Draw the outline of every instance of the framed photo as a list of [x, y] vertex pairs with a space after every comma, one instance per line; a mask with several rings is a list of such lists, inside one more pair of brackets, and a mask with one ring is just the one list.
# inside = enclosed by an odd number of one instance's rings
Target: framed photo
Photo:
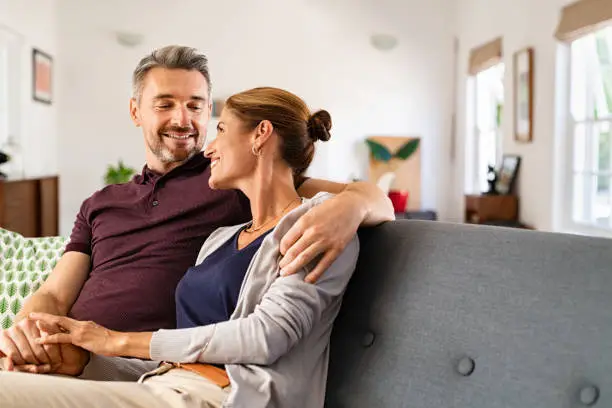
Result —
[[499, 194], [504, 195], [513, 194], [520, 165], [521, 157], [516, 155], [504, 155], [502, 159], [501, 165], [499, 170], [498, 179], [496, 183], [496, 189]]
[[534, 52], [533, 48], [527, 48], [517, 52], [513, 55], [514, 69], [513, 77], [514, 81], [514, 136], [516, 141], [527, 143], [532, 141], [533, 135], [534, 87]]
[[37, 49], [33, 49], [32, 56], [32, 75], [33, 99], [42, 103], [51, 104], [53, 100], [52, 79], [52, 68], [53, 61], [51, 56]]

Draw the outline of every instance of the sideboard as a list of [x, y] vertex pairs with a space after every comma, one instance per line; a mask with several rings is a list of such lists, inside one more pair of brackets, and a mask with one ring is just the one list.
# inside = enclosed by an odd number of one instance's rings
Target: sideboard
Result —
[[59, 180], [57, 176], [50, 176], [46, 177], [17, 179], [0, 181], [0, 227], [9, 230], [16, 232], [28, 237], [57, 236], [59, 227], [58, 219], [59, 215]]

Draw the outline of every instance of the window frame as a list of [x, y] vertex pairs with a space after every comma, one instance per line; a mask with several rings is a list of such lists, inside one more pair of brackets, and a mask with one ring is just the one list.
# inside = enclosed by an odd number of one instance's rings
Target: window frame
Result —
[[[564, 139], [563, 156], [563, 164], [561, 168], [562, 178], [561, 209], [561, 231], [575, 234], [591, 236], [600, 236], [612, 238], [612, 214], [607, 226], [599, 225], [592, 222], [574, 220], [576, 182], [575, 177], [581, 174], [585, 177], [597, 177], [606, 176], [610, 178], [611, 187], [609, 193], [610, 204], [612, 207], [612, 168], [606, 172], [587, 170], [593, 168], [593, 159], [589, 160], [585, 159], [584, 171], [575, 170], [574, 152], [576, 143], [576, 128], [581, 125], [585, 125], [585, 141], [592, 137], [594, 127], [601, 123], [608, 123], [612, 133], [612, 112], [605, 117], [589, 117], [587, 114], [583, 120], [574, 120], [572, 108], [572, 81], [574, 68], [572, 62], [574, 41], [564, 44], [564, 64], [562, 68], [565, 72], [566, 76], [563, 102], [561, 106], [565, 114], [565, 128], [561, 134]], [[592, 81], [587, 86], [592, 86]], [[593, 198], [591, 193], [588, 198]]]
[[[467, 95], [467, 104], [468, 108], [467, 119], [467, 125], [469, 137], [469, 150], [466, 154], [466, 163], [465, 192], [471, 194], [483, 194], [480, 175], [487, 170], [480, 168], [480, 164], [482, 152], [480, 148], [481, 140], [483, 133], [480, 129], [479, 124], [479, 118], [478, 114], [479, 110], [478, 101], [479, 83], [478, 76], [487, 70], [468, 77], [467, 86], [468, 90]], [[494, 165], [497, 170], [500, 163], [503, 151], [503, 122], [494, 127], [495, 133], [495, 160]], [[500, 66], [503, 70], [503, 74], [501, 79], [503, 87], [505, 88], [505, 82], [506, 68], [504, 62], [501, 61], [487, 69], [488, 70]], [[502, 101], [504, 107], [506, 93], [504, 89]]]

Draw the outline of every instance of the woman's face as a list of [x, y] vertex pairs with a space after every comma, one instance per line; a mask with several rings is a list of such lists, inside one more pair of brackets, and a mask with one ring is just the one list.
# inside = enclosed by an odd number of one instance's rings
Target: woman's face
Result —
[[253, 154], [252, 149], [253, 139], [255, 131], [247, 129], [241, 121], [229, 109], [223, 109], [218, 122], [216, 139], [211, 142], [207, 147], [205, 151], [206, 156], [211, 159], [211, 176], [209, 180], [210, 187], [214, 189], [223, 189], [238, 188], [238, 181], [246, 179], [253, 174], [256, 165], [257, 157]]

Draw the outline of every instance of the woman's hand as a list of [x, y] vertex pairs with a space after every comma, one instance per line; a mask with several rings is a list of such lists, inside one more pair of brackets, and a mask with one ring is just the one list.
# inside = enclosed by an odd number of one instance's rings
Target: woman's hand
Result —
[[[50, 344], [72, 344], [99, 355], [110, 356], [117, 356], [120, 349], [120, 342], [121, 338], [120, 333], [107, 329], [93, 322], [88, 321], [86, 322], [79, 321], [62, 316], [57, 316], [44, 313], [31, 313], [30, 318], [37, 321], [37, 325], [41, 328], [41, 337], [36, 340], [39, 344], [45, 345]], [[56, 325], [62, 332], [53, 334], [47, 334], [43, 327]]]
[[[67, 317], [41, 313], [31, 313], [30, 318], [36, 320], [43, 335], [36, 341], [40, 344], [72, 344], [95, 354], [106, 356], [112, 356], [133, 357], [143, 359], [150, 359], [150, 344], [152, 336], [152, 332], [125, 333], [110, 330], [90, 321], [82, 322]], [[44, 328], [54, 325], [60, 328], [61, 333], [47, 334]]]

